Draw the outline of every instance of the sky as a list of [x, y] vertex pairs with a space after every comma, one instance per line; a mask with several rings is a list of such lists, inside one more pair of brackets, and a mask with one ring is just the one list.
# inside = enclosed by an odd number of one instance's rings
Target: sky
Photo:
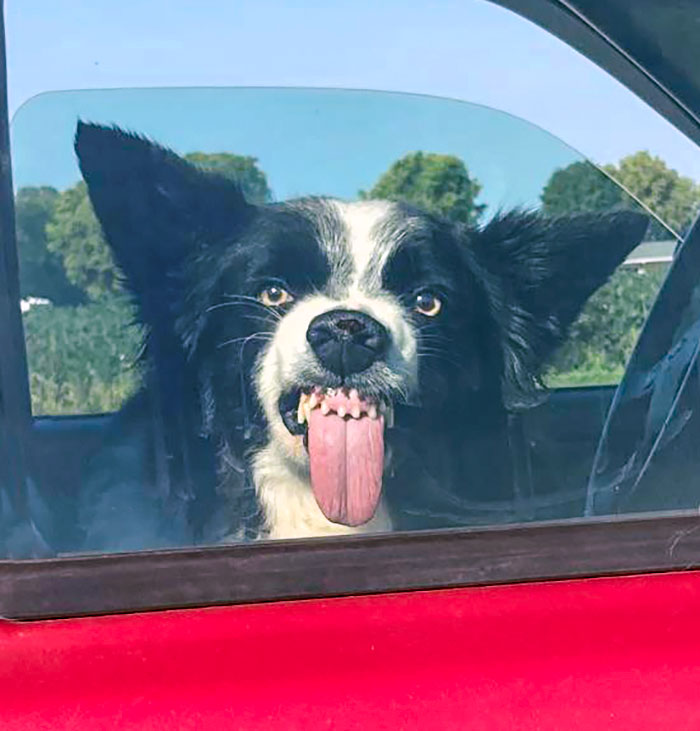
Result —
[[[349, 195], [359, 187], [368, 187], [392, 155], [430, 144], [435, 150], [463, 154], [496, 205], [530, 199], [545, 172], [532, 162], [535, 150], [554, 166], [576, 158], [571, 148], [599, 163], [611, 162], [644, 148], [684, 174], [700, 180], [700, 153], [697, 147], [606, 73], [537, 26], [485, 0], [336, 0], [332, 2], [257, 0], [6, 0], [10, 109], [17, 113], [12, 131], [16, 183], [67, 186], [78, 177], [70, 147], [76, 117], [121, 123], [149, 134], [182, 152], [198, 149], [212, 151], [231, 140], [238, 152], [258, 156], [278, 197], [310, 191]], [[36, 95], [49, 91], [135, 87], [188, 87], [324, 87], [408, 92], [469, 101], [462, 108], [435, 100], [370, 95], [342, 96], [291, 97], [241, 96], [241, 92], [181, 92], [128, 94]], [[477, 104], [514, 115], [516, 121], [504, 125], [504, 114], [479, 115]], [[315, 108], [326, 125], [309, 126]], [[515, 184], [513, 177], [530, 180], [528, 184]]]

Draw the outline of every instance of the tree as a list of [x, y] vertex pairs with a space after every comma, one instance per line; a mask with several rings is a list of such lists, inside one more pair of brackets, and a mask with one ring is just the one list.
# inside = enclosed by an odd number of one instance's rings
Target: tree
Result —
[[97, 300], [119, 291], [119, 276], [109, 248], [104, 240], [100, 226], [93, 211], [85, 183], [81, 182], [60, 194], [55, 206], [53, 215], [46, 227], [48, 250], [60, 256], [67, 277], [71, 283], [87, 294], [90, 299]]
[[185, 155], [185, 159], [203, 169], [217, 173], [238, 183], [248, 202], [255, 204], [269, 203], [273, 197], [265, 174], [257, 165], [257, 158], [249, 156], [242, 156], [230, 153], [213, 153], [193, 152]]
[[632, 352], [641, 328], [647, 317], [667, 270], [664, 265], [635, 266], [620, 267], [606, 284], [594, 294], [571, 329], [567, 340], [554, 358], [553, 365], [557, 383], [562, 386], [566, 381], [561, 374], [569, 374], [569, 382], [616, 382], [621, 376], [627, 361]]
[[426, 153], [418, 151], [406, 155], [392, 164], [390, 168], [382, 174], [370, 191], [359, 191], [360, 199], [383, 199], [405, 202], [453, 221], [473, 224], [477, 222], [486, 206], [474, 202], [482, 188], [477, 180], [471, 177], [464, 162], [455, 156]]
[[[93, 300], [99, 300], [120, 292], [120, 277], [110, 249], [104, 240], [100, 226], [93, 211], [85, 183], [80, 182], [57, 195], [52, 215], [46, 226], [47, 249], [61, 261], [67, 280]], [[184, 156], [193, 164], [203, 169], [215, 172], [238, 182], [250, 202], [260, 203], [272, 199], [265, 174], [257, 167], [255, 158], [224, 153], [210, 154], [195, 152]]]
[[[613, 382], [619, 378], [632, 351], [639, 332], [653, 303], [666, 271], [665, 266], [652, 265], [645, 267], [621, 266], [612, 276], [609, 282], [594, 294], [571, 329], [570, 337], [554, 358], [554, 382], [559, 385], [576, 382]], [[700, 203], [700, 186], [671, 169], [659, 158], [642, 151], [624, 158], [616, 165], [606, 165], [603, 169], [654, 212], [676, 232], [683, 233], [690, 224]], [[563, 215], [583, 211], [600, 211], [618, 208], [640, 208], [637, 202], [594, 166], [585, 162], [577, 162], [553, 173], [542, 192], [542, 211], [548, 215]], [[672, 238], [672, 234], [657, 222], [653, 221], [645, 238], [660, 240]]]
[[[638, 199], [676, 232], [683, 234], [691, 223], [700, 205], [700, 186], [667, 166], [663, 160], [643, 150], [624, 158], [617, 164], [604, 165], [603, 170]], [[617, 208], [636, 209], [638, 204], [602, 172], [590, 163], [579, 161], [554, 172], [541, 193], [542, 211], [548, 215], [560, 215], [584, 211], [599, 211]], [[672, 238], [671, 233], [655, 221], [647, 234], [647, 239], [660, 240]]]
[[[684, 234], [692, 222], [700, 205], [700, 186], [688, 177], [681, 176], [678, 172], [668, 167], [661, 158], [652, 156], [647, 151], [640, 151], [621, 160], [618, 166], [606, 166], [612, 176], [624, 186], [677, 233]], [[658, 239], [670, 239], [670, 234], [657, 224], [650, 232], [651, 237]]]
[[543, 214], [554, 216], [583, 212], [600, 211], [622, 207], [624, 194], [618, 185], [592, 164], [584, 161], [577, 161], [564, 168], [554, 171], [544, 188], [541, 197]]
[[82, 292], [71, 284], [67, 278], [59, 256], [49, 250], [47, 246], [46, 225], [52, 216], [59, 194], [54, 188], [46, 187], [25, 187], [18, 190], [15, 199], [15, 214], [17, 241], [19, 259], [20, 293], [23, 298], [31, 296], [47, 298], [57, 305], [76, 304], [83, 300]]

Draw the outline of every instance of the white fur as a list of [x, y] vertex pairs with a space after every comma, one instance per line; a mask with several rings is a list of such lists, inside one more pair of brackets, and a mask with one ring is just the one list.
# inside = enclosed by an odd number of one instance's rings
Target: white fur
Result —
[[277, 410], [280, 395], [299, 385], [300, 381], [313, 382], [315, 373], [321, 379], [321, 369], [306, 339], [307, 328], [315, 316], [337, 308], [360, 310], [372, 316], [386, 327], [392, 339], [385, 361], [387, 377], [395, 388], [408, 395], [415, 388], [417, 380], [416, 338], [397, 298], [388, 292], [381, 290], [381, 272], [393, 250], [400, 240], [400, 235], [386, 236], [386, 225], [394, 204], [380, 201], [349, 203], [332, 201], [345, 229], [341, 237], [338, 231], [321, 231], [322, 245], [339, 272], [348, 258], [352, 263], [352, 272], [342, 288], [335, 286], [336, 297], [317, 294], [299, 300], [281, 319], [270, 343], [260, 355], [255, 384], [270, 428], [270, 442], [255, 456], [253, 470], [256, 490], [265, 515], [266, 537], [287, 538], [374, 532], [390, 530], [391, 522], [383, 503], [368, 523], [354, 528], [333, 523], [327, 520], [317, 505], [310, 485], [308, 457], [300, 436], [290, 435]]

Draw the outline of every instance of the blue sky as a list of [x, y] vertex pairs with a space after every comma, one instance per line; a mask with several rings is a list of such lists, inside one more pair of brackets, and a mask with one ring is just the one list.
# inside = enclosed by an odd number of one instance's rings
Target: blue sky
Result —
[[577, 152], [540, 128], [506, 113], [471, 103], [408, 93], [342, 90], [208, 87], [183, 89], [163, 88], [46, 93], [34, 98], [17, 112], [13, 134], [13, 156], [16, 186], [50, 184], [63, 189], [79, 179], [71, 144], [77, 118], [110, 122], [138, 131], [182, 153], [198, 150], [213, 152], [225, 150], [257, 157], [277, 200], [311, 194], [354, 198], [360, 189], [368, 189], [394, 161], [415, 150], [455, 155], [464, 160], [482, 187], [481, 200], [493, 209], [537, 205], [542, 189], [554, 170], [579, 159]]
[[[208, 0], [198, 3], [186, 0], [6, 0], [10, 105], [13, 112], [39, 92], [72, 89], [167, 86], [302, 86], [394, 90], [457, 98], [503, 110], [546, 129], [597, 162], [610, 162], [642, 148], [657, 154], [682, 173], [700, 180], [700, 154], [692, 143], [601, 70], [534, 25], [484, 0], [436, 0], [418, 3], [413, 0], [337, 0], [333, 2]], [[67, 184], [75, 170], [68, 150], [74, 117], [84, 108], [76, 104], [69, 120], [65, 108], [57, 113], [56, 125], [45, 116], [46, 128], [34, 145], [25, 135], [24, 150], [15, 160], [17, 181]], [[323, 176], [300, 178], [295, 192], [289, 165], [299, 171], [299, 161], [289, 154], [287, 168], [274, 170], [273, 158], [287, 152], [291, 141], [282, 134], [263, 145], [260, 132], [272, 128], [270, 119], [256, 131], [248, 119], [248, 153], [264, 158], [273, 187], [280, 197], [321, 184]], [[176, 132], [178, 118], [169, 112], [165, 142], [183, 150], [204, 149], [217, 120], [216, 104], [207, 108], [208, 134], [191, 121], [186, 132]], [[444, 140], [445, 152], [463, 145], [483, 156], [499, 144], [494, 132], [465, 125], [464, 140]], [[336, 137], [353, 132], [369, 146], [377, 120], [371, 116], [335, 127]], [[105, 121], [118, 121], [120, 116], [158, 126], [157, 114], [139, 115], [136, 104], [125, 103]], [[39, 120], [47, 98], [27, 104], [17, 118], [17, 131], [32, 115]], [[65, 153], [54, 156], [44, 153], [39, 142], [47, 143], [52, 134]], [[519, 155], [527, 142], [516, 137], [502, 139], [504, 147]], [[235, 125], [235, 119], [221, 115], [220, 127]], [[372, 184], [356, 175], [346, 185]], [[349, 162], [336, 166], [337, 175], [352, 167]], [[390, 137], [379, 135], [373, 147]], [[518, 163], [525, 166], [528, 158], [524, 153]]]

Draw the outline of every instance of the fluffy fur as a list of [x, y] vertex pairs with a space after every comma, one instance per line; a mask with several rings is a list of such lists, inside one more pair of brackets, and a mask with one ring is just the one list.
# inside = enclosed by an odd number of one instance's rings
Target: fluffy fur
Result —
[[[233, 182], [200, 171], [157, 144], [115, 128], [79, 124], [75, 147], [94, 208], [147, 329], [147, 375], [144, 390], [116, 419], [112, 435], [90, 468], [81, 505], [86, 548], [105, 551], [266, 537], [282, 538], [457, 525], [479, 520], [478, 506], [512, 497], [512, 477], [505, 425], [509, 410], [526, 407], [539, 399], [538, 372], [586, 301], [644, 235], [646, 218], [630, 212], [551, 219], [519, 210], [499, 215], [480, 230], [449, 222], [402, 204], [383, 201], [355, 202], [310, 198], [262, 206], [249, 205]], [[395, 427], [387, 429], [382, 499], [373, 519], [355, 528], [327, 520], [311, 492], [303, 426], [293, 424], [300, 390], [315, 387], [353, 389], [395, 409]], [[367, 366], [347, 373], [331, 369], [310, 344], [308, 333], [318, 319], [338, 311], [353, 313], [383, 338], [384, 347]], [[272, 286], [294, 298], [278, 306], [262, 303], [259, 294]], [[437, 298], [443, 307], [433, 317], [416, 308], [419, 295]]]

